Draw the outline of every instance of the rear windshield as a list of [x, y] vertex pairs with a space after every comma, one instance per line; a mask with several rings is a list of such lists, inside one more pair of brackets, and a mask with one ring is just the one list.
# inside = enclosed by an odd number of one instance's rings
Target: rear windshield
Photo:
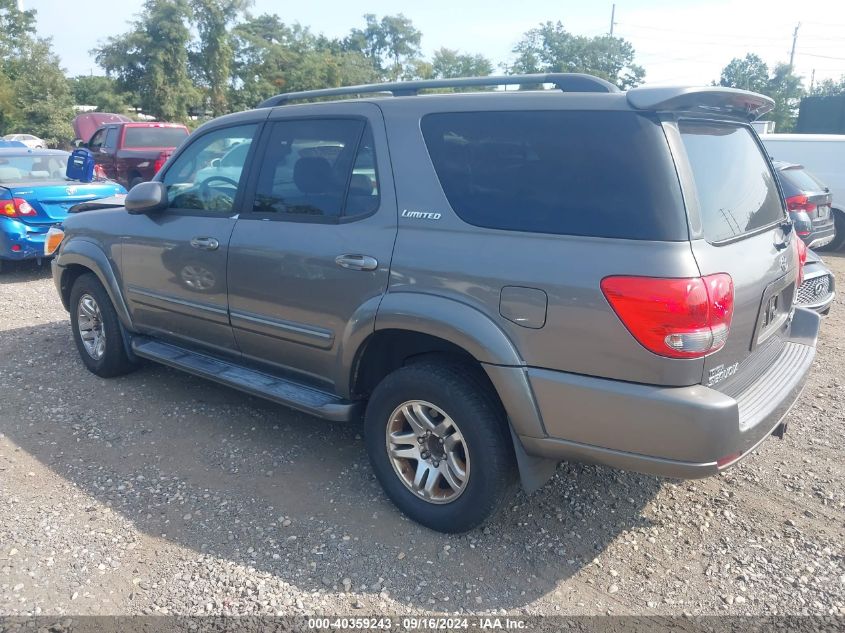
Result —
[[716, 123], [682, 121], [679, 126], [685, 149], [693, 172], [705, 238], [712, 243], [733, 239], [786, 218], [780, 194], [768, 163], [755, 141], [750, 130], [744, 126]]
[[678, 181], [663, 132], [658, 122], [632, 112], [571, 111], [512, 111], [508, 112], [471, 112], [430, 114], [423, 118], [421, 127], [435, 170], [450, 205], [463, 220], [477, 226], [510, 230], [598, 237], [677, 241], [689, 239]]
[[124, 143], [124, 147], [129, 148], [163, 148], [178, 147], [186, 137], [189, 134], [185, 128], [173, 127], [127, 127], [125, 130]]
[[0, 157], [0, 185], [24, 182], [66, 180], [66, 173], [68, 154], [55, 154], [41, 155], [28, 153], [19, 155], [12, 155], [6, 154]]
[[[817, 193], [825, 191], [825, 186], [816, 179], [812, 174], [801, 167], [790, 167], [778, 171], [780, 177], [781, 183], [787, 195], [793, 195], [799, 193]], [[793, 193], [787, 193], [786, 190], [791, 190]]]

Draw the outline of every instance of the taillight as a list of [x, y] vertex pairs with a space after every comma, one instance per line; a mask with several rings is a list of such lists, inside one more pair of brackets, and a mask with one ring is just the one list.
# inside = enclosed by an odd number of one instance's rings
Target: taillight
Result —
[[97, 180], [106, 180], [107, 176], [104, 168], [100, 165], [94, 165], [94, 178]]
[[816, 210], [816, 204], [809, 202], [808, 197], [802, 194], [797, 195], [786, 198], [787, 209], [791, 211], [804, 211], [809, 213]]
[[807, 248], [805, 243], [800, 239], [793, 239], [796, 245], [798, 262], [797, 281], [797, 286], [800, 286], [804, 278], [804, 269], [807, 258]]
[[723, 347], [728, 337], [733, 311], [734, 291], [732, 279], [726, 272], [702, 277], [677, 279], [624, 276], [607, 277], [601, 281], [602, 291], [619, 318], [637, 341], [647, 349], [661, 356], [676, 358], [700, 358]]
[[21, 198], [12, 198], [14, 199], [0, 201], [0, 214], [7, 217], [24, 217], [37, 215], [37, 213], [33, 207], [25, 200]]
[[170, 154], [167, 152], [160, 152], [160, 153], [154, 162], [153, 168], [154, 174], [159, 172], [169, 157]]

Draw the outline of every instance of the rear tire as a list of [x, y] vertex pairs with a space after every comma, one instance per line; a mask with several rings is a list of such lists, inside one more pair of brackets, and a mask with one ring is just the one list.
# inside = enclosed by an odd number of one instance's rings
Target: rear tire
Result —
[[475, 378], [476, 370], [472, 367], [436, 361], [425, 361], [403, 367], [388, 375], [375, 389], [367, 406], [364, 425], [365, 443], [376, 476], [388, 496], [401, 511], [420, 524], [440, 532], [461, 533], [476, 527], [492, 515], [505, 499], [515, 480], [514, 455], [506, 417], [494, 393], [482, 381]]
[[83, 363], [89, 371], [103, 378], [119, 376], [130, 372], [136, 367], [129, 358], [125, 349], [119, 320], [107, 292], [94, 273], [87, 273], [80, 276], [75, 280], [71, 290], [69, 307], [73, 337]]
[[821, 250], [832, 251], [840, 251], [845, 243], [845, 211], [834, 208], [832, 211], [834, 215], [835, 231], [835, 238]]

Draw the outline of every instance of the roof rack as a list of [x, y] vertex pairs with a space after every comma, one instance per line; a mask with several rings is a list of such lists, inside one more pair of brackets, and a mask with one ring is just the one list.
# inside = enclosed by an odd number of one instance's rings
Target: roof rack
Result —
[[394, 97], [415, 96], [422, 90], [450, 88], [460, 88], [486, 86], [553, 84], [557, 89], [567, 92], [600, 92], [607, 93], [620, 91], [615, 85], [601, 78], [586, 74], [576, 73], [553, 73], [549, 74], [534, 74], [425, 80], [361, 85], [278, 94], [262, 102], [258, 108], [273, 107], [295, 101], [331, 97], [380, 93]]

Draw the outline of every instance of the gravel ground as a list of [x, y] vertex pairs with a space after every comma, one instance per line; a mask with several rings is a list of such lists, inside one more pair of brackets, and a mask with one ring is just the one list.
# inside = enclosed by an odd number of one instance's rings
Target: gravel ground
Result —
[[[792, 413], [786, 439], [773, 439], [729, 473], [701, 481], [676, 482], [591, 466], [561, 464], [554, 479], [535, 495], [520, 494], [485, 528], [460, 536], [440, 536], [404, 519], [385, 498], [370, 471], [357, 427], [326, 423], [159, 366], [147, 365], [128, 377], [105, 381], [85, 372], [72, 343], [68, 322], [46, 268], [28, 264], [6, 267], [0, 283], [0, 614], [225, 614], [410, 614], [414, 613], [605, 614], [845, 614], [845, 440], [845, 304], [841, 297], [824, 323], [817, 360], [805, 394]], [[845, 256], [827, 255], [828, 262], [845, 281]]]

